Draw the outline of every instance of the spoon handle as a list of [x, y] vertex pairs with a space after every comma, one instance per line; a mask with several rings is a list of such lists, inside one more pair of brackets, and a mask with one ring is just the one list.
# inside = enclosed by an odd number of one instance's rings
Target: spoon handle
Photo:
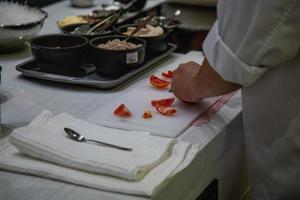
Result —
[[113, 148], [120, 150], [128, 151], [132, 151], [132, 149], [130, 148], [123, 147], [107, 143], [95, 140], [87, 139], [85, 139], [85, 142], [91, 142], [101, 144], [101, 145]]

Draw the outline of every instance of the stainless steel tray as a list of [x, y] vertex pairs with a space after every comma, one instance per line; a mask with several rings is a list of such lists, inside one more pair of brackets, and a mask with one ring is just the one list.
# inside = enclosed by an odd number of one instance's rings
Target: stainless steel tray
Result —
[[145, 62], [137, 68], [119, 77], [111, 78], [113, 77], [104, 77], [97, 74], [93, 65], [87, 64], [83, 65], [81, 69], [77, 72], [72, 74], [62, 75], [63, 74], [45, 72], [41, 71], [36, 60], [32, 59], [29, 60], [16, 66], [16, 69], [22, 73], [26, 77], [39, 79], [52, 81], [71, 84], [100, 88], [101, 89], [110, 89], [114, 88], [118, 86], [122, 83], [129, 80], [132, 77], [139, 74], [151, 67], [153, 64], [165, 58], [175, 51], [176, 45], [169, 43], [168, 48], [165, 52], [155, 55], [146, 56]]

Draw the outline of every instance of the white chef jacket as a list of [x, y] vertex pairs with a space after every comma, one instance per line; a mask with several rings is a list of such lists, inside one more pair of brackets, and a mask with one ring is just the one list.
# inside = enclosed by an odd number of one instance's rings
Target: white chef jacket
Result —
[[242, 92], [243, 112], [244, 130], [250, 180], [256, 200], [300, 200], [300, 0], [220, 0], [218, 4], [218, 19], [206, 39], [203, 48], [208, 61], [217, 72], [226, 80], [243, 85]]

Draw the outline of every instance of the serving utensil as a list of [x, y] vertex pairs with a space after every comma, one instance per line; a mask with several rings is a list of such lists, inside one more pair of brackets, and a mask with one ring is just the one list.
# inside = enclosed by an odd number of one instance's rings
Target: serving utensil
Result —
[[110, 14], [104, 19], [91, 25], [92, 24], [84, 24], [76, 28], [73, 32], [75, 34], [85, 35], [89, 35], [99, 28], [99, 33], [103, 32], [104, 31], [117, 21], [119, 17], [127, 11], [137, 0], [133, 0], [127, 4], [119, 9], [115, 11]]
[[[98, 32], [101, 33], [108, 29], [110, 27], [118, 20], [121, 15], [121, 14], [122, 13], [118, 12], [114, 14], [112, 18], [98, 29]], [[91, 30], [86, 34], [91, 34], [89, 33]]]
[[116, 21], [119, 16], [119, 14], [118, 13], [114, 13], [112, 14], [103, 20], [98, 23], [89, 30], [88, 30], [86, 34], [88, 35], [95, 31], [97, 29], [101, 26], [102, 26], [102, 25], [106, 27], [104, 28], [100, 31], [104, 31], [104, 30], [109, 27], [104, 25], [106, 24], [106, 23], [110, 25], [111, 25]]
[[152, 12], [147, 16], [145, 20], [142, 21], [132, 32], [124, 41], [127, 41], [129, 39], [136, 33], [141, 29], [147, 25], [156, 15], [156, 12], [154, 11]]
[[177, 9], [170, 18], [169, 21], [163, 26], [168, 27], [170, 24], [171, 26], [171, 24], [175, 19], [175, 18], [181, 14], [181, 10], [179, 9]]
[[100, 21], [96, 23], [91, 25], [89, 24], [84, 24], [76, 28], [73, 32], [73, 34], [85, 35], [89, 35], [101, 26], [110, 21], [114, 16], [113, 14], [110, 15], [105, 18], [106, 19], [100, 20]]
[[170, 18], [173, 19], [174, 19], [181, 14], [181, 10], [179, 9], [178, 9], [172, 14], [174, 15]]
[[73, 130], [69, 128], [64, 128], [65, 133], [72, 139], [75, 141], [80, 142], [89, 142], [97, 144], [101, 144], [99, 145], [104, 146], [120, 150], [127, 151], [132, 151], [132, 149], [131, 148], [123, 147], [108, 143], [96, 140], [88, 139], [87, 139], [82, 135], [74, 130]]

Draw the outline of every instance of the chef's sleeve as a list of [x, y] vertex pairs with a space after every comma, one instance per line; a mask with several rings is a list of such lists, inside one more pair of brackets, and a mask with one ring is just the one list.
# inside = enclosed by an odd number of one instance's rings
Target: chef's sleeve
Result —
[[219, 0], [217, 8], [217, 20], [210, 31], [204, 43], [203, 48], [205, 56], [212, 67], [221, 75], [224, 80], [240, 84], [245, 86], [249, 86], [253, 83], [267, 71], [271, 68], [277, 66], [287, 61], [295, 56], [300, 46], [300, 0], [238, 0]]

